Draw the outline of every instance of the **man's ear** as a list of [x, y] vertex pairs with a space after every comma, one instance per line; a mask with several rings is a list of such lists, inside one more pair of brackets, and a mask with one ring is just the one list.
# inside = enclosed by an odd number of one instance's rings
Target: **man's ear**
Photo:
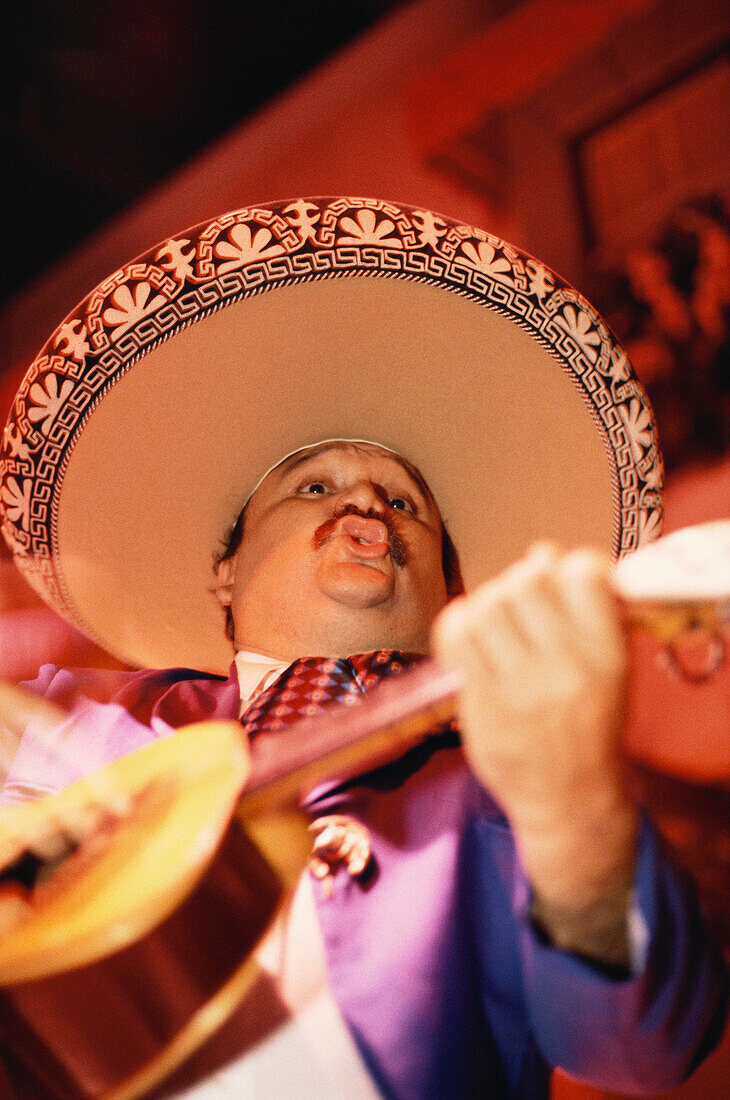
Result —
[[215, 589], [216, 597], [223, 608], [231, 605], [233, 587], [235, 578], [236, 566], [236, 562], [235, 557], [222, 560], [219, 564], [217, 571], [218, 582]]

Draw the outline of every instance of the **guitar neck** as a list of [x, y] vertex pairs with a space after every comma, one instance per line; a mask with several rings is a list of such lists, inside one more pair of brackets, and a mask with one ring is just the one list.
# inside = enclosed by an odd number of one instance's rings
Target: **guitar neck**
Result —
[[[346, 780], [392, 760], [439, 729], [455, 716], [455, 700], [461, 683], [457, 672], [442, 670], [430, 659], [415, 668], [384, 682], [350, 708], [334, 704], [319, 715], [292, 725], [284, 737], [258, 737], [251, 745], [251, 772], [239, 805], [244, 816], [257, 816], [298, 797], [328, 776]], [[717, 632], [730, 618], [730, 600], [713, 598], [663, 600], [653, 595], [648, 598], [627, 587], [623, 592], [618, 584], [618, 596], [625, 630], [643, 629], [665, 644], [670, 643], [685, 631], [698, 626]]]
[[239, 805], [244, 816], [256, 816], [293, 799], [326, 777], [348, 778], [396, 758], [454, 716], [456, 696], [460, 682], [456, 673], [442, 671], [433, 661], [425, 661], [414, 669], [382, 683], [353, 706], [332, 705], [316, 717], [294, 724], [283, 737], [258, 737], [251, 745], [251, 772]]

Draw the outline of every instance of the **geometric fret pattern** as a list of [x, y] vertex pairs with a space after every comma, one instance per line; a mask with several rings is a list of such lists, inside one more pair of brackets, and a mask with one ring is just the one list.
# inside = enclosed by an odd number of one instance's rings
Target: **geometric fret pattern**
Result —
[[274, 286], [357, 273], [428, 282], [465, 296], [514, 320], [543, 344], [572, 379], [601, 430], [612, 465], [614, 491], [620, 522], [616, 553], [625, 554], [658, 533], [661, 522], [661, 464], [652, 412], [625, 356], [599, 316], [585, 300], [544, 265], [490, 234], [428, 211], [371, 199], [337, 198], [280, 202], [234, 211], [171, 238], [108, 277], [58, 327], [31, 366], [18, 393], [0, 444], [0, 512], [3, 533], [28, 581], [60, 612], [69, 612], [54, 566], [57, 503], [68, 458], [83, 422], [103, 393], [140, 357], [181, 328], [231, 303]]

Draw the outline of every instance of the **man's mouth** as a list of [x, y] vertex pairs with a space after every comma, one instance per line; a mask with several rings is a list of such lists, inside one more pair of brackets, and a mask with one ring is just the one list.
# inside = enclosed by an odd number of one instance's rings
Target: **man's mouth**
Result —
[[351, 514], [343, 517], [337, 521], [334, 527], [333, 534], [342, 536], [350, 550], [356, 557], [364, 559], [381, 559], [390, 553], [389, 533], [385, 524], [381, 520]]
[[390, 554], [394, 564], [401, 567], [406, 564], [407, 556], [405, 545], [387, 518], [381, 518], [372, 511], [367, 514], [360, 513], [353, 506], [347, 505], [345, 511], [334, 515], [318, 527], [314, 535], [313, 542], [314, 548], [318, 549], [335, 536], [342, 538], [353, 557], [362, 560], [381, 560]]

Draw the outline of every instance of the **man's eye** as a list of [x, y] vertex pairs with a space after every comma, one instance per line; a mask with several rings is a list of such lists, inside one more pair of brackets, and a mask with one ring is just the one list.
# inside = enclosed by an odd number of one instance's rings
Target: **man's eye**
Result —
[[312, 481], [300, 487], [299, 492], [300, 494], [309, 495], [317, 495], [326, 493], [327, 489], [323, 482]]
[[392, 497], [387, 501], [390, 507], [396, 510], [400, 510], [412, 513], [414, 512], [414, 507], [409, 501], [402, 497]]

